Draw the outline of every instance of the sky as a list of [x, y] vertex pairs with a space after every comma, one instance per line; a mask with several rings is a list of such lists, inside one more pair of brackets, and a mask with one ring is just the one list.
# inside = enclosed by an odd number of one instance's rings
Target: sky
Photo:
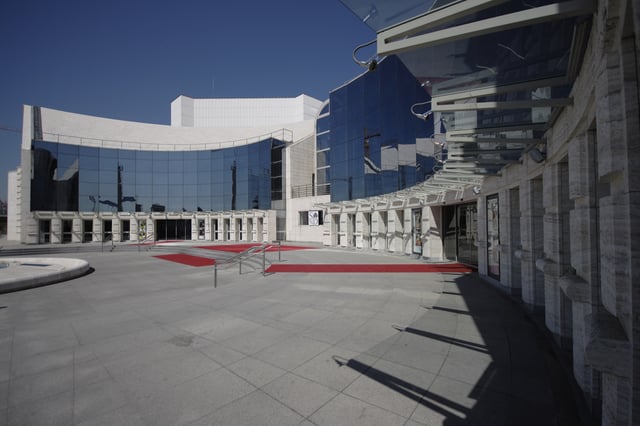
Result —
[[295, 97], [303, 93], [321, 100], [328, 99], [330, 91], [364, 72], [350, 57], [355, 46], [374, 39], [376, 34], [338, 0], [215, 1], [211, 0], [111, 0], [107, 1], [79, 0], [4, 0], [0, 5], [0, 199], [7, 199], [7, 173], [19, 167], [21, 134], [14, 129], [22, 129], [22, 105], [34, 105], [72, 112], [124, 120], [170, 125], [170, 104], [179, 94], [196, 98]]

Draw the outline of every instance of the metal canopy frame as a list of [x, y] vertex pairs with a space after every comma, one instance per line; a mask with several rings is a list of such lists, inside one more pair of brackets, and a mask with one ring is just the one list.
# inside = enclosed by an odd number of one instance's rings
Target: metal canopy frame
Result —
[[[429, 15], [425, 15], [423, 21], [413, 20], [378, 33], [377, 40], [378, 55], [383, 56], [455, 41], [540, 23], [588, 14], [595, 10], [595, 3], [591, 0], [574, 0], [542, 6], [508, 14], [417, 35], [411, 35], [437, 25], [452, 21], [457, 18], [466, 15], [458, 9], [469, 3], [466, 1], [451, 7], [442, 9], [442, 16], [436, 17], [438, 24], [432, 24]], [[483, 2], [479, 0], [475, 10], [493, 5], [491, 1]], [[457, 5], [457, 9], [452, 9]]]

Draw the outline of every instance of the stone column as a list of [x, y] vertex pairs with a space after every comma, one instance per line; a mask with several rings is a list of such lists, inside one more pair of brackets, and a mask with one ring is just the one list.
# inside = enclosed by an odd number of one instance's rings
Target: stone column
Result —
[[72, 220], [72, 242], [75, 243], [81, 243], [83, 238], [83, 223], [82, 218], [76, 217], [75, 216]]
[[573, 370], [577, 383], [581, 387], [592, 410], [599, 410], [600, 376], [593, 368], [586, 363], [585, 355], [590, 333], [592, 329], [592, 314], [597, 313], [599, 302], [599, 259], [597, 213], [597, 180], [596, 176], [597, 158], [595, 151], [595, 134], [580, 134], [569, 143], [569, 196], [575, 207], [570, 211], [571, 271], [559, 279], [562, 292], [572, 301], [573, 319]]
[[58, 244], [62, 243], [62, 220], [58, 217], [53, 216], [51, 220], [50, 238], [50, 242], [54, 244]]
[[536, 178], [524, 181], [520, 189], [520, 210], [521, 214], [520, 227], [521, 242], [522, 248], [520, 254], [522, 277], [521, 281], [522, 289], [522, 298], [525, 304], [533, 311], [543, 313], [545, 308], [544, 281], [544, 274], [536, 268], [535, 261], [543, 256], [543, 236], [542, 179]]
[[569, 198], [568, 178], [568, 162], [560, 162], [548, 166], [544, 169], [543, 192], [544, 220], [544, 257], [538, 260], [538, 267], [544, 271], [545, 279], [545, 322], [550, 331], [558, 338], [561, 346], [568, 351], [572, 345], [572, 337], [573, 317], [571, 300], [566, 297], [560, 290], [560, 277], [569, 272], [571, 251], [569, 215], [573, 203]]

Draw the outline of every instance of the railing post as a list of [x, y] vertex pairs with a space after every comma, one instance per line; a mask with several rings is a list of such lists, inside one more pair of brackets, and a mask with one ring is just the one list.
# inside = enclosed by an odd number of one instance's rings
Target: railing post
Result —
[[214, 288], [217, 288], [217, 263], [214, 263]]
[[281, 241], [278, 241], [278, 262], [281, 262]]

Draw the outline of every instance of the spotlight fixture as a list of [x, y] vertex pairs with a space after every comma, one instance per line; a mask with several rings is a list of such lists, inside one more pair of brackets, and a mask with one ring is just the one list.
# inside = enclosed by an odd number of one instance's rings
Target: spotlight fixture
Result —
[[537, 163], [541, 163], [545, 161], [546, 157], [546, 153], [537, 148], [534, 148], [529, 151], [529, 155], [532, 160]]
[[426, 121], [430, 118], [433, 113], [432, 109], [422, 113], [418, 113], [413, 109], [417, 106], [420, 106], [428, 104], [431, 104], [431, 101], [425, 101], [427, 102], [416, 103], [411, 106], [411, 113], [416, 117], [424, 121]]
[[366, 43], [359, 45], [353, 50], [352, 57], [355, 62], [362, 67], [366, 68], [370, 71], [374, 71], [376, 69], [378, 62], [378, 56], [376, 55], [372, 57], [366, 61], [362, 61], [356, 58], [356, 54], [360, 49], [374, 44], [378, 40], [374, 39]]

